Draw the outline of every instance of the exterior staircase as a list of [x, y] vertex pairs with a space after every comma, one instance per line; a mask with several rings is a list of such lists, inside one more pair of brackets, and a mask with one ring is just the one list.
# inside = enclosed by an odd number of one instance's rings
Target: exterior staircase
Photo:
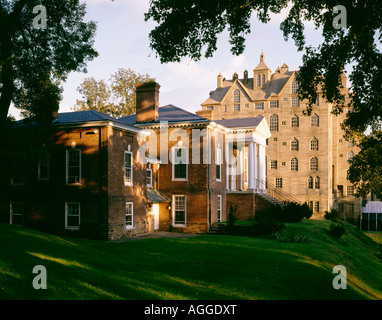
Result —
[[261, 197], [269, 203], [274, 205], [278, 205], [283, 206], [284, 202], [296, 202], [294, 203], [302, 204], [302, 202], [298, 200], [289, 194], [284, 191], [280, 188], [278, 188], [274, 185], [267, 181], [260, 180], [256, 180], [258, 181], [258, 185], [262, 187], [261, 189], [266, 191], [267, 192], [262, 192], [255, 194]]
[[208, 232], [210, 234], [215, 234], [213, 235], [219, 234], [223, 234], [225, 227], [226, 229], [226, 224], [221, 223], [217, 222], [216, 222], [214, 223], [213, 223]]

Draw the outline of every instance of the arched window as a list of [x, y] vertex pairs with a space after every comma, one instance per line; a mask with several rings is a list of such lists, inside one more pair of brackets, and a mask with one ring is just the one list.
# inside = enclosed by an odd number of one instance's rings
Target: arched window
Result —
[[291, 171], [298, 171], [298, 159], [295, 157], [291, 159]]
[[320, 189], [320, 179], [317, 175], [317, 177], [315, 177], [314, 185], [315, 189]]
[[299, 142], [295, 137], [291, 142], [291, 151], [299, 151]]
[[313, 189], [313, 177], [309, 176], [311, 177], [308, 177], [308, 187], [309, 189]]
[[314, 137], [310, 142], [310, 149], [313, 151], [318, 151], [319, 149], [319, 144], [318, 139]]
[[316, 157], [314, 157], [310, 159], [310, 170], [313, 171], [317, 171], [318, 169], [318, 158]]
[[265, 74], [262, 74], [262, 86], [266, 85], [265, 84]]
[[292, 83], [292, 93], [297, 93], [299, 89], [298, 83], [295, 79]]
[[316, 114], [314, 114], [311, 118], [311, 124], [312, 128], [314, 126], [318, 127], [319, 125], [319, 116]]
[[291, 127], [299, 127], [299, 117], [295, 114], [291, 119]]
[[279, 122], [278, 115], [274, 114], [270, 116], [270, 131], [278, 131], [279, 129]]
[[238, 89], [237, 88], [234, 92], [234, 103], [240, 103], [240, 90]]
[[353, 153], [352, 151], [348, 153], [347, 158], [348, 162], [352, 162], [352, 161], [354, 157], [354, 151]]
[[257, 75], [257, 86], [260, 87], [261, 85], [261, 76], [259, 75]]

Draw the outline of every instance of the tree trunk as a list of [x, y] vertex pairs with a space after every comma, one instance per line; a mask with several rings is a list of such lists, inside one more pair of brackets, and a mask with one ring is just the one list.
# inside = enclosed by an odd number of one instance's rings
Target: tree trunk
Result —
[[8, 114], [10, 105], [12, 100], [14, 86], [13, 79], [12, 53], [12, 49], [11, 34], [1, 34], [0, 38], [0, 42], [1, 46], [0, 49], [0, 59], [2, 67], [1, 72], [1, 82], [3, 86], [1, 91], [0, 104], [0, 128], [4, 127]]

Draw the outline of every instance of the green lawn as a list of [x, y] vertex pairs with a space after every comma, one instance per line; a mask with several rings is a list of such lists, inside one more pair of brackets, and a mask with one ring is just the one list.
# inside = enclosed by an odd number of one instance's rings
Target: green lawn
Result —
[[365, 234], [377, 242], [382, 244], [382, 232], [380, 231], [364, 231]]
[[[304, 221], [297, 224], [288, 224], [280, 239], [206, 235], [184, 239], [167, 238], [159, 239], [132, 240], [124, 242], [107, 242], [58, 237], [20, 227], [0, 224], [0, 299], [382, 299], [382, 260], [372, 253], [378, 251], [380, 245], [352, 227], [339, 241], [327, 235], [330, 221]], [[34, 290], [32, 286], [33, 277], [32, 270], [35, 265], [44, 265], [47, 270], [47, 290]], [[344, 265], [347, 269], [347, 290], [335, 290], [332, 286], [334, 275], [331, 271], [335, 265]]]

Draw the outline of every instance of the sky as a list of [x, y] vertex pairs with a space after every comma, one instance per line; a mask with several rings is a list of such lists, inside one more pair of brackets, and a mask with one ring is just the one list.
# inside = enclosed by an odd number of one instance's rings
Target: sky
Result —
[[[72, 72], [64, 85], [63, 99], [60, 104], [60, 112], [70, 112], [82, 95], [76, 90], [86, 77], [93, 77], [98, 80], [103, 79], [107, 80], [119, 68], [131, 69], [140, 74], [148, 74], [160, 84], [160, 106], [172, 104], [192, 112], [202, 109], [200, 105], [208, 98], [210, 92], [216, 88], [218, 74], [222, 73], [223, 77], [230, 79], [235, 71], [242, 77], [244, 70], [248, 70], [250, 74], [260, 61], [260, 53], [264, 53], [266, 63], [273, 73], [280, 66], [285, 62], [291, 70], [297, 70], [302, 63], [303, 52], [299, 52], [292, 39], [285, 41], [280, 27], [280, 23], [286, 15], [286, 10], [280, 14], [271, 16], [271, 21], [266, 24], [262, 24], [253, 16], [251, 33], [247, 36], [246, 49], [242, 55], [234, 56], [230, 51], [228, 32], [223, 32], [218, 39], [218, 48], [213, 57], [194, 62], [189, 59], [184, 59], [179, 63], [161, 64], [149, 44], [149, 33], [156, 26], [153, 21], [144, 22], [144, 13], [148, 11], [150, 0], [117, 0], [113, 2], [109, 0], [81, 0], [87, 3], [87, 11], [86, 20], [97, 22], [97, 33], [95, 41], [95, 49], [99, 52], [99, 56], [88, 64], [86, 73]], [[308, 23], [304, 26], [307, 45], [318, 46], [322, 39], [320, 30], [315, 30], [312, 23]], [[19, 119], [19, 111], [11, 108], [10, 113]]]

